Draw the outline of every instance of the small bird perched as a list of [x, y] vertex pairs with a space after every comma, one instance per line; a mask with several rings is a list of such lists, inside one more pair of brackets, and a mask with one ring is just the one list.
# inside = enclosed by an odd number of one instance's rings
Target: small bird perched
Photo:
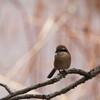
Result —
[[56, 71], [57, 69], [60, 73], [62, 69], [64, 72], [66, 68], [67, 70], [70, 66], [71, 62], [71, 56], [69, 52], [65, 46], [63, 45], [58, 45], [55, 52], [56, 53], [54, 61], [54, 68], [53, 69], [47, 77], [47, 78], [51, 78], [54, 74]]

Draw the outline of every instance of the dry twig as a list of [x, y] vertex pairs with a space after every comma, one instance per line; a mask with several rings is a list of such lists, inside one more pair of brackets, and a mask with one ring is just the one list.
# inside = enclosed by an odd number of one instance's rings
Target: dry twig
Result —
[[[63, 77], [63, 75], [61, 73], [59, 74], [55, 77], [45, 82], [37, 84], [33, 86], [31, 86], [27, 88], [14, 92], [3, 98], [0, 100], [12, 100], [27, 99], [34, 98], [43, 99], [50, 100], [50, 99], [62, 94], [63, 94], [69, 91], [74, 88], [80, 84], [84, 83], [85, 82], [90, 79], [91, 79], [100, 73], [100, 65], [98, 66], [97, 67], [93, 69], [88, 72], [86, 72], [80, 69], [75, 69], [75, 68], [67, 70], [65, 74], [65, 75], [70, 74], [78, 74], [83, 76], [82, 78], [77, 81], [73, 83], [68, 86], [67, 86], [59, 91], [56, 91], [52, 93], [47, 95], [43, 94], [42, 95], [34, 94], [24, 94], [34, 89], [36, 89], [47, 85], [54, 84], [56, 82], [60, 81]], [[25, 95], [22, 95], [23, 94]]]
[[0, 83], [0, 86], [4, 87], [8, 92], [10, 94], [12, 94], [12, 92], [8, 87], [7, 85]]

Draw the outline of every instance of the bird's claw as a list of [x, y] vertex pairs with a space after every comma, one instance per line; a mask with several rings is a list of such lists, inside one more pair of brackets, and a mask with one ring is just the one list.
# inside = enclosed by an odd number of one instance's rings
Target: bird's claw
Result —
[[61, 73], [64, 79], [66, 75], [66, 71], [64, 69], [63, 71], [59, 71], [60, 75]]

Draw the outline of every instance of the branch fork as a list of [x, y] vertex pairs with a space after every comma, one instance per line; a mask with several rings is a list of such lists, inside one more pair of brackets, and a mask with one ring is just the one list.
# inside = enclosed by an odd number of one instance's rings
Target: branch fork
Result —
[[28, 99], [35, 98], [49, 100], [57, 96], [65, 93], [76, 87], [81, 84], [84, 83], [90, 79], [91, 79], [100, 73], [100, 65], [98, 66], [97, 67], [93, 69], [88, 72], [84, 71], [80, 69], [75, 69], [75, 68], [67, 70], [65, 74], [65, 76], [69, 74], [78, 74], [82, 76], [82, 78], [73, 83], [68, 86], [67, 86], [64, 88], [58, 91], [56, 91], [52, 93], [45, 95], [47, 94], [40, 94], [42, 95], [36, 94], [25, 94], [28, 92], [35, 89], [43, 87], [49, 85], [53, 84], [59, 81], [63, 78], [63, 74], [60, 73], [55, 77], [42, 83], [37, 84], [33, 86], [28, 87], [24, 89], [13, 92], [12, 92], [8, 86], [4, 84], [0, 83], [0, 86], [4, 87], [8, 92], [10, 94], [0, 99], [1, 100], [15, 100]]

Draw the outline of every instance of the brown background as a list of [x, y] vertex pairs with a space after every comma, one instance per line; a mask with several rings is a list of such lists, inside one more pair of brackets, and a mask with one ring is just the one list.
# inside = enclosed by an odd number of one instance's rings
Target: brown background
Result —
[[[72, 56], [72, 62], [70, 68], [75, 68], [82, 69], [88, 71], [93, 68], [100, 63], [100, 0], [0, 0], [0, 82], [7, 84], [13, 91], [21, 89], [34, 84], [42, 82], [47, 80], [47, 76], [53, 67], [54, 54], [56, 46], [59, 44], [63, 44], [66, 45]], [[58, 97], [52, 100], [100, 100], [100, 74], [98, 76], [91, 80], [79, 86], [67, 93]], [[78, 75], [69, 75], [64, 79], [57, 83], [51, 86], [45, 87], [31, 92], [34, 93], [50, 93], [55, 90], [59, 90], [79, 79], [81, 77]], [[8, 93], [2, 88], [0, 88], [0, 98]]]

